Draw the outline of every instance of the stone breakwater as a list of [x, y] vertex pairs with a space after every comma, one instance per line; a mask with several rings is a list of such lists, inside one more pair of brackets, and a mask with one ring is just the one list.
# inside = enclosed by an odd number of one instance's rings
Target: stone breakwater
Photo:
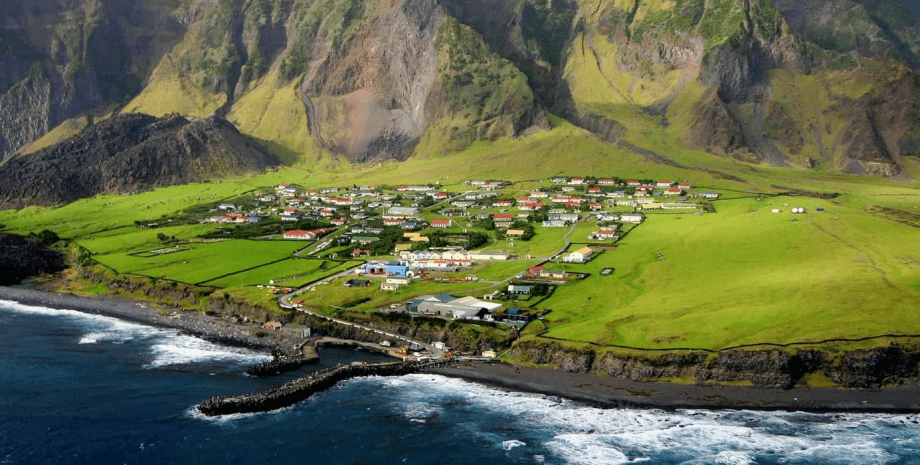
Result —
[[319, 357], [315, 355], [311, 356], [283, 357], [264, 362], [251, 366], [246, 369], [246, 373], [251, 376], [255, 376], [264, 377], [277, 375], [301, 368], [305, 365], [319, 363]]
[[229, 397], [217, 396], [208, 399], [198, 404], [198, 410], [205, 415], [214, 416], [232, 414], [266, 412], [288, 407], [306, 399], [313, 394], [330, 388], [342, 381], [363, 376], [401, 376], [427, 369], [444, 367], [452, 364], [452, 361], [441, 361], [413, 362], [400, 362], [365, 365], [340, 365], [314, 373], [307, 377], [297, 379], [262, 392]]

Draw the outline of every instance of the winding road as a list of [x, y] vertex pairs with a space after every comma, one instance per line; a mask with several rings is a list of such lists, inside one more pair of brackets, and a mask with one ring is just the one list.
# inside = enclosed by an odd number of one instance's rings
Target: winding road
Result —
[[[396, 340], [403, 341], [410, 345], [414, 344], [426, 348], [421, 354], [437, 359], [444, 358], [443, 351], [426, 342], [413, 340], [404, 336], [384, 331], [371, 327], [331, 317], [292, 304], [294, 298], [306, 292], [312, 287], [321, 282], [326, 282], [352, 274], [362, 264], [333, 275], [311, 282], [292, 292], [279, 297], [279, 304], [282, 308], [295, 310], [306, 314], [312, 317], [324, 319], [338, 324], [352, 327], [362, 330], [372, 332]], [[569, 238], [576, 228], [579, 222], [577, 221], [571, 225], [569, 229], [563, 237], [564, 244], [560, 250], [551, 256], [544, 259], [535, 266], [544, 264], [557, 257], [568, 249], [571, 244]], [[481, 289], [490, 289], [508, 282], [514, 279], [516, 274], [500, 281], [484, 281], [490, 285]], [[465, 196], [469, 191], [434, 204], [422, 211], [432, 210], [459, 197]], [[326, 237], [327, 241], [331, 241], [342, 234], [355, 222], [345, 226], [337, 233]], [[298, 255], [302, 253], [314, 245], [312, 245], [298, 251]], [[309, 254], [317, 252], [315, 250]]]

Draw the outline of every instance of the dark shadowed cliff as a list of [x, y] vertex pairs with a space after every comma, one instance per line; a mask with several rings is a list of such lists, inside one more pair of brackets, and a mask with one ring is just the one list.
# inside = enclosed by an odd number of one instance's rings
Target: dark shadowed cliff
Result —
[[13, 158], [0, 166], [0, 208], [19, 208], [29, 205], [55, 205], [102, 193], [132, 193], [156, 187], [262, 171], [279, 163], [278, 159], [252, 140], [241, 134], [226, 120], [216, 117], [191, 120], [175, 115], [162, 118], [127, 113], [89, 127], [77, 136], [33, 154]]

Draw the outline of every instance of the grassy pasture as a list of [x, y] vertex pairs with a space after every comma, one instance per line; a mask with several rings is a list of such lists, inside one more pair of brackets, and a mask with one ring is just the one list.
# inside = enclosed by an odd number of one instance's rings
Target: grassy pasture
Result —
[[222, 182], [200, 183], [162, 188], [133, 195], [116, 194], [104, 195], [77, 201], [60, 207], [30, 207], [18, 210], [0, 210], [0, 223], [4, 224], [13, 232], [26, 233], [47, 228], [66, 238], [76, 238], [116, 227], [133, 226], [134, 221], [151, 222], [163, 216], [197, 205], [217, 202], [253, 189], [258, 185], [270, 185], [273, 172], [256, 178], [240, 178]]
[[393, 303], [404, 302], [408, 299], [421, 295], [447, 293], [458, 296], [476, 289], [484, 289], [475, 295], [485, 294], [488, 284], [472, 282], [452, 283], [440, 283], [431, 281], [415, 280], [408, 286], [403, 286], [397, 291], [384, 292], [379, 289], [381, 281], [377, 279], [372, 279], [372, 285], [364, 288], [350, 288], [344, 287], [344, 283], [348, 278], [339, 278], [332, 281], [328, 284], [317, 286], [315, 292], [306, 292], [297, 298], [303, 299], [306, 307], [320, 311], [327, 311], [331, 309], [362, 298], [369, 298], [370, 300], [360, 305], [355, 309], [369, 309], [387, 306]]
[[227, 287], [242, 287], [258, 285], [267, 285], [272, 279], [275, 285], [294, 287], [300, 287], [325, 276], [343, 271], [360, 263], [356, 261], [339, 262], [328, 260], [291, 258], [286, 260], [228, 276], [203, 283], [210, 286]]
[[557, 252], [562, 248], [564, 235], [568, 232], [568, 228], [545, 228], [538, 224], [534, 224], [535, 236], [528, 241], [524, 241], [515, 239], [508, 239], [497, 241], [493, 244], [482, 248], [482, 250], [495, 251], [505, 251], [511, 253], [519, 258], [524, 259], [529, 255], [534, 258], [547, 258]]
[[213, 230], [217, 227], [213, 225], [189, 225], [182, 226], [147, 229], [140, 229], [133, 226], [128, 226], [89, 235], [77, 241], [79, 245], [96, 254], [101, 255], [110, 254], [119, 252], [132, 253], [169, 247], [174, 244], [163, 245], [157, 238], [157, 234], [164, 234], [170, 237], [174, 236], [179, 240], [190, 239]]
[[305, 245], [301, 243], [276, 241], [246, 241], [241, 240], [212, 243], [195, 243], [187, 244], [190, 250], [166, 254], [148, 258], [124, 252], [93, 256], [97, 261], [121, 273], [135, 274], [168, 279], [191, 284], [201, 283], [289, 257], [294, 252]]
[[[559, 264], [552, 267], [594, 273], [586, 280], [561, 287], [542, 305], [554, 310], [550, 315], [550, 336], [574, 340], [652, 348], [688, 347], [717, 349], [740, 344], [815, 341], [834, 337], [850, 338], [898, 332], [906, 334], [920, 334], [920, 272], [916, 245], [920, 239], [920, 230], [875, 217], [864, 212], [823, 200], [779, 197], [759, 202], [750, 198], [718, 202], [719, 214], [695, 215], [655, 215], [625, 239], [617, 250], [608, 251], [586, 265]], [[792, 215], [789, 210], [796, 205], [808, 208], [808, 215]], [[598, 276], [607, 266], [616, 270], [610, 277]], [[825, 207], [826, 213], [815, 213], [816, 207]], [[772, 208], [782, 209], [782, 213], [771, 213]]]
[[538, 263], [538, 260], [514, 260], [510, 261], [500, 261], [484, 263], [480, 263], [473, 266], [470, 269], [464, 276], [475, 276], [481, 279], [491, 281], [501, 281], [523, 272]]

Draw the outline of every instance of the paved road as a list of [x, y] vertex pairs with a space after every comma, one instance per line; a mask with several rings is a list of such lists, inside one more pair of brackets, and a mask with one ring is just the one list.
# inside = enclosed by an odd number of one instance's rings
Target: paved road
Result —
[[[362, 330], [369, 331], [394, 339], [416, 344], [424, 347], [427, 354], [435, 358], [444, 358], [444, 352], [425, 342], [412, 340], [403, 336], [379, 330], [375, 328], [337, 319], [295, 306], [291, 303], [295, 297], [304, 293], [311, 287], [322, 281], [331, 281], [337, 278], [346, 276], [362, 265], [358, 265], [335, 275], [312, 282], [291, 293], [279, 297], [279, 305], [283, 308], [294, 309], [314, 317], [328, 320], [340, 324], [357, 328]], [[436, 203], [421, 211], [431, 211], [441, 206], [474, 191], [468, 191]], [[324, 238], [324, 242], [331, 241], [336, 237], [340, 236], [358, 221], [344, 226], [336, 232]], [[490, 286], [482, 289], [487, 289], [510, 281], [515, 276], [511, 276], [501, 281], [486, 281]], [[564, 237], [565, 245], [559, 253], [565, 251], [569, 245], [568, 236], [574, 231], [577, 223], [570, 228]], [[316, 244], [315, 243], [295, 253], [297, 257]], [[541, 263], [551, 260], [554, 257], [549, 257]], [[315, 250], [309, 254], [317, 252]]]
[[[317, 318], [321, 318], [342, 325], [354, 327], [359, 329], [376, 333], [395, 340], [400, 340], [412, 344], [416, 344], [425, 347], [425, 354], [435, 358], [444, 358], [444, 352], [425, 342], [413, 340], [397, 334], [391, 333], [367, 326], [334, 318], [314, 312], [304, 308], [296, 307], [291, 303], [293, 298], [299, 295], [311, 286], [314, 282], [307, 286], [289, 294], [284, 295], [279, 298], [279, 305], [283, 308], [293, 309]], [[351, 272], [355, 269], [353, 268], [332, 277], [323, 280], [331, 280]]]

